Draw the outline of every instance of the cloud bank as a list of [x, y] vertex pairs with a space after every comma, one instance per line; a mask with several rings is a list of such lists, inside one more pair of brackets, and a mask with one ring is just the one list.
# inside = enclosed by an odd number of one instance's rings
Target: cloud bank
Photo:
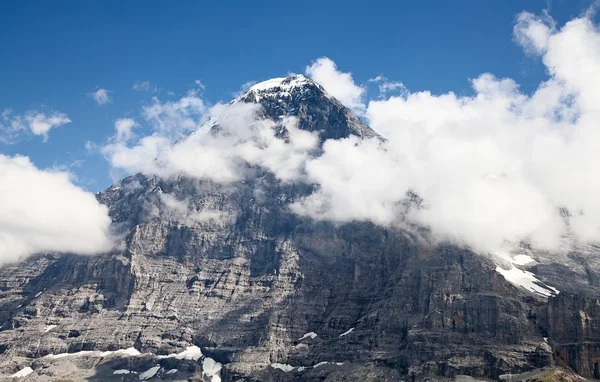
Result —
[[79, 188], [71, 183], [69, 174], [65, 172], [41, 170], [35, 167], [27, 157], [19, 156], [11, 157], [0, 155], [0, 264], [16, 261], [20, 258], [40, 252], [70, 252], [82, 254], [91, 254], [110, 250], [114, 244], [108, 231], [111, 221], [108, 215], [108, 208], [97, 202], [94, 195]]
[[[294, 181], [299, 177], [309, 152], [315, 148], [318, 140], [316, 134], [298, 129], [294, 117], [277, 122], [258, 119], [259, 104], [239, 103], [228, 105], [219, 104], [207, 109], [201, 99], [191, 93], [178, 101], [163, 103], [155, 99], [152, 105], [144, 109], [145, 121], [152, 126], [153, 134], [134, 138], [130, 130], [137, 123], [129, 119], [118, 120], [115, 124], [115, 135], [100, 149], [113, 167], [130, 174], [138, 172], [156, 175], [166, 178], [182, 175], [195, 178], [207, 178], [219, 183], [229, 183], [243, 179], [260, 167], [272, 172], [282, 181]], [[278, 128], [287, 130], [287, 142], [275, 135]], [[217, 125], [219, 130], [213, 130]]]
[[523, 13], [518, 16], [514, 31], [515, 40], [529, 53], [540, 57], [550, 76], [531, 94], [523, 94], [513, 79], [500, 79], [487, 72], [471, 80], [474, 96], [460, 97], [452, 93], [435, 95], [425, 90], [368, 102], [366, 113], [370, 126], [390, 140], [378, 148], [371, 142], [358, 142], [354, 139], [326, 143], [324, 156], [307, 161], [306, 168], [311, 180], [321, 186], [317, 192], [292, 206], [298, 213], [320, 219], [349, 220], [370, 220], [382, 224], [393, 224], [399, 215], [395, 212], [409, 189], [424, 199], [425, 208], [410, 210], [408, 220], [429, 227], [442, 239], [459, 241], [480, 251], [497, 250], [509, 243], [527, 239], [539, 248], [561, 249], [561, 238], [569, 234], [582, 241], [600, 241], [600, 182], [595, 180], [600, 167], [600, 33], [588, 17], [573, 19], [558, 30], [552, 18]]
[[[146, 122], [152, 126], [154, 134], [143, 137], [133, 137], [130, 127], [115, 135], [102, 151], [113, 166], [129, 172], [139, 171], [168, 177], [178, 173], [225, 183], [243, 179], [255, 165], [273, 171], [282, 182], [307, 182], [317, 185], [315, 193], [289, 206], [297, 214], [320, 220], [343, 222], [363, 220], [386, 226], [402, 225], [406, 222], [428, 227], [437, 239], [459, 242], [481, 252], [497, 251], [525, 239], [537, 247], [555, 250], [563, 248], [565, 235], [584, 242], [600, 241], [600, 181], [596, 180], [600, 167], [600, 134], [597, 126], [600, 121], [600, 32], [587, 16], [573, 19], [560, 28], [547, 14], [539, 16], [524, 12], [517, 16], [513, 38], [528, 54], [541, 58], [549, 77], [531, 94], [522, 93], [514, 80], [483, 73], [471, 80], [472, 95], [434, 94], [428, 91], [411, 92], [398, 82], [379, 76], [369, 81], [379, 86], [381, 94], [377, 99], [366, 99], [365, 87], [355, 83], [351, 74], [340, 71], [334, 62], [324, 56], [306, 68], [306, 73], [347, 106], [367, 119], [372, 127], [387, 139], [385, 143], [354, 138], [325, 142], [321, 156], [314, 157], [315, 136], [296, 128], [292, 119], [279, 123], [257, 119], [256, 106], [237, 104], [206, 107], [198, 92], [192, 92], [177, 102], [162, 103], [157, 99], [142, 112]], [[405, 209], [404, 201], [410, 191], [423, 199], [422, 208]], [[282, 124], [291, 132], [291, 145], [274, 136], [273, 129]], [[207, 133], [217, 122], [227, 133], [215, 135]], [[203, 126], [199, 131], [181, 140], [184, 135]]]

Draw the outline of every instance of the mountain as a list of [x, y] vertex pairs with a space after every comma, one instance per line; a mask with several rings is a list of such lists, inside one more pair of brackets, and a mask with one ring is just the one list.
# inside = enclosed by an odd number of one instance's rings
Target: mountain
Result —
[[[535, 261], [506, 272], [490, 258], [451, 244], [428, 245], [406, 231], [362, 222], [335, 224], [298, 216], [289, 210], [289, 203], [312, 192], [311, 184], [279, 182], [273, 174], [266, 171], [228, 186], [182, 176], [167, 179], [139, 174], [126, 178], [96, 196], [109, 207], [114, 226], [124, 237], [122, 245], [115, 252], [93, 257], [46, 253], [0, 268], [0, 375], [29, 380], [151, 380], [272, 381], [313, 380], [348, 381], [469, 380], [467, 376], [495, 380], [518, 374], [531, 380], [576, 380], [577, 375], [600, 379], [600, 278], [597, 247], [581, 246], [566, 257], [524, 249], [523, 256]], [[235, 99], [233, 103], [259, 103], [262, 118], [278, 121], [289, 116], [297, 117], [299, 129], [317, 132], [321, 142], [355, 135], [363, 139], [384, 139], [308, 77], [294, 76], [259, 83]], [[218, 121], [209, 121], [213, 135], [220, 132]]]

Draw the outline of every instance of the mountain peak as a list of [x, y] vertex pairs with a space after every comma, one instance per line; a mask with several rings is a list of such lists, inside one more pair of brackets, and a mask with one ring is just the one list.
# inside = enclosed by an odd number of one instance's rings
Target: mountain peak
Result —
[[307, 77], [301, 74], [296, 74], [286, 77], [274, 78], [255, 84], [248, 89], [248, 92], [279, 91], [284, 91], [303, 86], [310, 85], [317, 85], [314, 81]]
[[293, 116], [299, 118], [299, 127], [304, 130], [319, 132], [320, 140], [345, 138], [351, 135], [367, 138], [379, 136], [374, 131], [355, 115], [337, 99], [329, 94], [320, 84], [301, 74], [296, 74], [291, 76], [271, 79], [255, 84], [233, 102], [259, 103], [262, 107], [264, 117], [277, 121], [284, 117]]

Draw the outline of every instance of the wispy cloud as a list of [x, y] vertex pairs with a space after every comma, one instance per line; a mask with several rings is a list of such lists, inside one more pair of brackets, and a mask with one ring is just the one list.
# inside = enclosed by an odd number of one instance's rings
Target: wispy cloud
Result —
[[151, 81], [138, 81], [132, 86], [133, 90], [146, 92], [155, 93], [158, 91], [158, 87], [150, 82]]
[[388, 80], [385, 76], [379, 75], [375, 77], [368, 80], [368, 82], [372, 83], [376, 83], [378, 85], [379, 91], [381, 97], [385, 97], [389, 93], [396, 92], [402, 95], [406, 95], [410, 92], [408, 90], [402, 82]]

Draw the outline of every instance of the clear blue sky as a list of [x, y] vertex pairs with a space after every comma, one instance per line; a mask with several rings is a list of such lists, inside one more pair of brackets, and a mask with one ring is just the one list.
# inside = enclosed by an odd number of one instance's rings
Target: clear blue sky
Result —
[[[488, 71], [499, 77], [512, 77], [528, 92], [545, 76], [540, 62], [525, 56], [511, 38], [515, 15], [524, 9], [538, 14], [549, 5], [543, 0], [519, 1], [444, 0], [436, 1], [299, 1], [231, 1], [225, 2], [177, 1], [0, 1], [0, 111], [9, 108], [18, 114], [30, 109], [62, 111], [68, 115], [73, 122], [52, 130], [46, 143], [38, 136], [28, 137], [15, 144], [0, 144], [0, 153], [28, 155], [37, 166], [67, 165], [77, 160], [85, 160], [80, 168], [73, 168], [83, 186], [95, 192], [109, 186], [108, 166], [103, 157], [87, 155], [85, 141], [104, 142], [113, 132], [113, 124], [118, 117], [138, 117], [140, 106], [150, 101], [151, 94], [133, 91], [135, 81], [149, 81], [159, 87], [161, 99], [168, 99], [168, 90], [180, 96], [199, 78], [206, 87], [205, 97], [212, 102], [227, 101], [243, 83], [281, 76], [289, 72], [300, 72], [315, 59], [325, 55], [335, 61], [341, 70], [352, 72], [356, 82], [362, 83], [379, 74], [403, 83], [412, 91], [428, 89], [436, 93], [450, 91], [469, 93], [469, 79]], [[550, 3], [550, 14], [561, 24], [585, 10], [591, 2], [580, 0], [558, 0]], [[112, 103], [100, 106], [85, 94], [99, 87], [111, 90]]]

